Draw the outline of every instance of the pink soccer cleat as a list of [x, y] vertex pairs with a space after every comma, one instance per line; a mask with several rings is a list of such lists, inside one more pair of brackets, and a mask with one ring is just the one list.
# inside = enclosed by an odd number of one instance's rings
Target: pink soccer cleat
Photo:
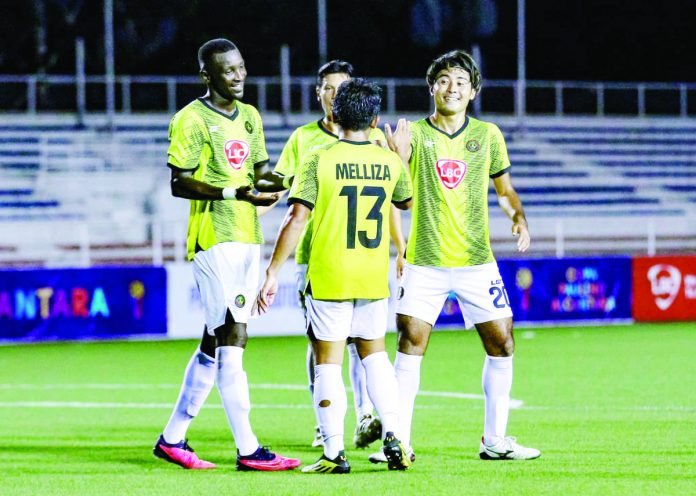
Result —
[[212, 469], [216, 468], [216, 464], [199, 459], [192, 448], [188, 444], [186, 440], [175, 444], [170, 444], [165, 441], [161, 434], [153, 449], [154, 455], [171, 463], [181, 466], [182, 468], [196, 470]]
[[279, 471], [290, 470], [298, 467], [301, 463], [300, 459], [286, 458], [270, 451], [264, 447], [260, 447], [251, 455], [242, 456], [237, 451], [237, 470], [244, 471]]

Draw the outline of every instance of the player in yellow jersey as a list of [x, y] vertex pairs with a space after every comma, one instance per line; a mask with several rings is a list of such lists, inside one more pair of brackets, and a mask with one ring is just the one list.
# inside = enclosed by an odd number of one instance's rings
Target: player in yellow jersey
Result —
[[[484, 432], [479, 449], [480, 458], [490, 460], [538, 458], [539, 450], [522, 446], [506, 434], [512, 378], [512, 360], [514, 348], [512, 315], [504, 285], [490, 247], [488, 223], [488, 190], [491, 177], [501, 206], [512, 222], [512, 234], [518, 237], [518, 251], [526, 251], [531, 243], [523, 206], [510, 180], [510, 163], [504, 139], [498, 126], [467, 116], [467, 106], [481, 89], [481, 75], [476, 63], [467, 52], [455, 50], [434, 59], [427, 72], [427, 82], [436, 108], [433, 114], [408, 126], [403, 120], [396, 132], [386, 129], [390, 146], [408, 161], [414, 185], [414, 201], [406, 258], [397, 307], [398, 353], [394, 364], [399, 382], [403, 442], [409, 445], [413, 407], [420, 380], [420, 366], [427, 347], [432, 328], [449, 293], [455, 292], [466, 321], [472, 321], [480, 336], [486, 353], [482, 379], [485, 398]], [[374, 463], [384, 458], [379, 453], [370, 457]]]
[[[283, 149], [274, 171], [288, 177], [294, 176], [302, 163], [302, 158], [309, 153], [338, 140], [339, 127], [333, 116], [333, 102], [339, 85], [353, 76], [353, 68], [350, 63], [342, 60], [332, 60], [321, 66], [317, 72], [316, 95], [324, 113], [322, 118], [302, 126], [294, 130]], [[365, 373], [354, 343], [348, 339], [349, 375], [354, 395], [354, 405], [357, 422], [353, 441], [356, 447], [364, 448], [381, 437], [381, 424], [379, 418], [373, 415], [374, 406], [368, 395], [365, 380]], [[312, 220], [311, 214], [307, 226], [299, 243], [295, 255], [295, 261], [297, 265], [296, 276], [301, 306], [305, 309], [303, 293], [308, 261]], [[310, 344], [307, 353], [307, 371], [310, 393], [314, 386], [314, 356]], [[369, 135], [370, 141], [386, 144], [386, 140], [381, 130], [377, 128], [372, 128]], [[317, 424], [312, 447], [322, 446], [322, 437]], [[392, 236], [395, 240], [403, 240], [403, 236], [399, 233]], [[403, 252], [405, 246], [397, 247], [398, 254]]]
[[199, 459], [188, 444], [185, 435], [189, 425], [206, 399], [214, 383], [217, 385], [237, 449], [237, 470], [287, 471], [300, 465], [300, 460], [282, 457], [260, 446], [249, 422], [250, 405], [247, 378], [241, 360], [247, 340], [246, 324], [255, 300], [259, 269], [260, 245], [263, 241], [255, 206], [271, 205], [279, 196], [274, 194], [256, 194], [251, 190], [278, 191], [288, 188], [283, 177], [270, 171], [260, 115], [254, 107], [241, 102], [247, 73], [241, 53], [233, 43], [225, 39], [214, 39], [203, 44], [198, 51], [200, 75], [207, 88], [207, 93], [186, 106], [173, 117], [169, 130], [168, 166], [171, 170], [171, 187], [173, 196], [189, 199], [191, 204], [186, 246], [205, 311], [206, 325], [201, 343], [189, 362], [179, 396], [169, 421], [154, 447], [154, 455], [188, 469], [214, 469], [214, 464]]
[[346, 338], [353, 337], [365, 370], [368, 391], [383, 424], [383, 452], [391, 469], [405, 469], [411, 464], [398, 437], [399, 424], [396, 376], [385, 350], [384, 338], [387, 326], [389, 253], [388, 226], [391, 202], [399, 208], [408, 208], [412, 191], [409, 175], [397, 154], [368, 142], [370, 128], [376, 126], [381, 101], [379, 87], [360, 78], [342, 82], [332, 106], [335, 120], [341, 128], [340, 139], [305, 157], [290, 194], [290, 206], [280, 231], [259, 297], [259, 309], [266, 312], [278, 289], [277, 273], [296, 245], [313, 210], [313, 220], [310, 236], [310, 250], [306, 279], [303, 288], [307, 309], [307, 332], [312, 344], [316, 362], [313, 400], [324, 443], [323, 454], [316, 463], [302, 468], [305, 473], [348, 473], [350, 468], [345, 456], [343, 435], [347, 400], [341, 372]]

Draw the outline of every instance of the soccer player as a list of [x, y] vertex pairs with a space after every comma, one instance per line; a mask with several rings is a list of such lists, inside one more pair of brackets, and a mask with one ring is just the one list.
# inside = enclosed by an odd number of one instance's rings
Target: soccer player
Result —
[[266, 311], [274, 299], [278, 286], [277, 273], [299, 240], [311, 210], [313, 214], [310, 239], [310, 251], [304, 291], [308, 320], [308, 335], [313, 347], [316, 362], [313, 400], [323, 439], [324, 452], [317, 462], [302, 469], [305, 473], [347, 473], [351, 470], [344, 451], [344, 420], [347, 402], [341, 371], [346, 339], [352, 336], [365, 369], [368, 392], [383, 423], [383, 452], [391, 469], [404, 469], [411, 465], [403, 445], [395, 435], [399, 430], [397, 387], [395, 374], [386, 352], [384, 338], [387, 325], [389, 248], [387, 223], [390, 215], [390, 202], [400, 208], [409, 208], [412, 191], [409, 175], [397, 154], [369, 142], [370, 129], [376, 127], [381, 101], [379, 87], [359, 78], [342, 82], [334, 99], [333, 114], [341, 129], [340, 139], [305, 157], [290, 194], [290, 205], [279, 234], [259, 297], [259, 311]]
[[[321, 66], [317, 72], [316, 95], [324, 113], [322, 118], [297, 128], [291, 135], [283, 149], [274, 171], [287, 177], [294, 177], [302, 162], [302, 158], [310, 152], [334, 142], [338, 139], [339, 127], [333, 117], [333, 104], [337, 89], [341, 83], [352, 78], [353, 68], [350, 63], [342, 60], [332, 60]], [[353, 440], [356, 447], [364, 448], [381, 437], [381, 423], [378, 417], [373, 416], [374, 407], [367, 392], [364, 368], [357, 352], [355, 343], [348, 339], [349, 374], [354, 395], [354, 405], [357, 423]], [[309, 253], [312, 220], [311, 215], [295, 254], [297, 287], [302, 308], [306, 310], [303, 296]], [[314, 390], [314, 357], [310, 343], [307, 354], [307, 369], [310, 393]], [[369, 141], [387, 143], [384, 134], [377, 128], [372, 128], [369, 133]], [[317, 424], [312, 447], [322, 446], [322, 437]], [[395, 239], [404, 240], [400, 234]], [[403, 251], [404, 245], [398, 251]]]
[[214, 383], [217, 385], [237, 449], [237, 470], [287, 471], [300, 465], [300, 460], [282, 457], [260, 446], [249, 422], [250, 403], [247, 378], [241, 361], [247, 341], [246, 325], [255, 299], [259, 273], [260, 245], [263, 241], [255, 207], [271, 204], [277, 200], [277, 194], [255, 194], [252, 190], [278, 191], [287, 188], [282, 177], [270, 171], [261, 120], [257, 110], [252, 106], [241, 102], [247, 73], [241, 53], [233, 43], [225, 39], [213, 39], [202, 45], [198, 52], [200, 75], [207, 88], [207, 93], [186, 106], [173, 117], [169, 130], [168, 166], [171, 170], [171, 187], [173, 196], [189, 199], [191, 204], [187, 240], [187, 251], [205, 310], [206, 325], [200, 347], [189, 361], [180, 393], [169, 421], [154, 447], [155, 456], [189, 469], [206, 469], [216, 467], [212, 463], [199, 459], [185, 439], [187, 428], [206, 399]]
[[[512, 222], [512, 234], [517, 237], [517, 249], [523, 253], [530, 246], [530, 236], [522, 204], [510, 180], [510, 162], [502, 133], [496, 125], [467, 116], [467, 106], [481, 89], [481, 75], [476, 63], [468, 53], [456, 49], [436, 58], [427, 70], [427, 81], [435, 108], [433, 115], [409, 125], [404, 121], [394, 134], [386, 125], [388, 143], [409, 163], [414, 186], [414, 202], [404, 270], [397, 306], [398, 350], [394, 365], [399, 383], [401, 430], [402, 440], [409, 448], [413, 408], [420, 381], [420, 368], [433, 326], [449, 293], [455, 292], [465, 318], [474, 322], [486, 353], [482, 377], [485, 400], [484, 430], [479, 449], [480, 458], [485, 460], [532, 459], [540, 456], [539, 450], [522, 446], [506, 435], [513, 370], [512, 365], [514, 347], [512, 314], [503, 282], [490, 246], [488, 222], [488, 190], [491, 177], [501, 206]], [[373, 462], [384, 461], [384, 457], [379, 453], [370, 457]]]

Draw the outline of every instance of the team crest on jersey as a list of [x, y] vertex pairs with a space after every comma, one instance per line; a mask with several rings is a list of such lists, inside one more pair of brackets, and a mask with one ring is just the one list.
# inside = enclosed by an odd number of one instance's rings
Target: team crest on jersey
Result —
[[234, 169], [240, 169], [249, 155], [250, 148], [247, 142], [239, 140], [230, 140], [226, 142], [224, 147], [226, 156], [229, 163]]
[[480, 143], [476, 140], [471, 140], [467, 141], [465, 146], [468, 151], [473, 153], [479, 151], [480, 149]]
[[452, 159], [441, 159], [436, 162], [436, 167], [437, 173], [443, 185], [449, 189], [453, 189], [459, 185], [465, 176], [467, 169], [467, 164], [463, 161]]
[[238, 295], [237, 295], [234, 301], [236, 306], [239, 308], [243, 308], [245, 304], [246, 301], [244, 295], [240, 294]]
[[248, 121], [245, 121], [245, 128], [248, 133], [251, 134], [253, 133], [253, 128], [252, 124]]

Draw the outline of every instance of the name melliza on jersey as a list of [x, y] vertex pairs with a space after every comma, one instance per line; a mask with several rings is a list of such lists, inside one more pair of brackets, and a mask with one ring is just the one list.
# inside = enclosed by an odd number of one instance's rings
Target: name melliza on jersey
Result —
[[336, 163], [336, 179], [352, 179], [375, 180], [387, 181], [391, 180], [391, 174], [389, 166], [386, 164], [368, 164], [344, 163], [340, 164]]

